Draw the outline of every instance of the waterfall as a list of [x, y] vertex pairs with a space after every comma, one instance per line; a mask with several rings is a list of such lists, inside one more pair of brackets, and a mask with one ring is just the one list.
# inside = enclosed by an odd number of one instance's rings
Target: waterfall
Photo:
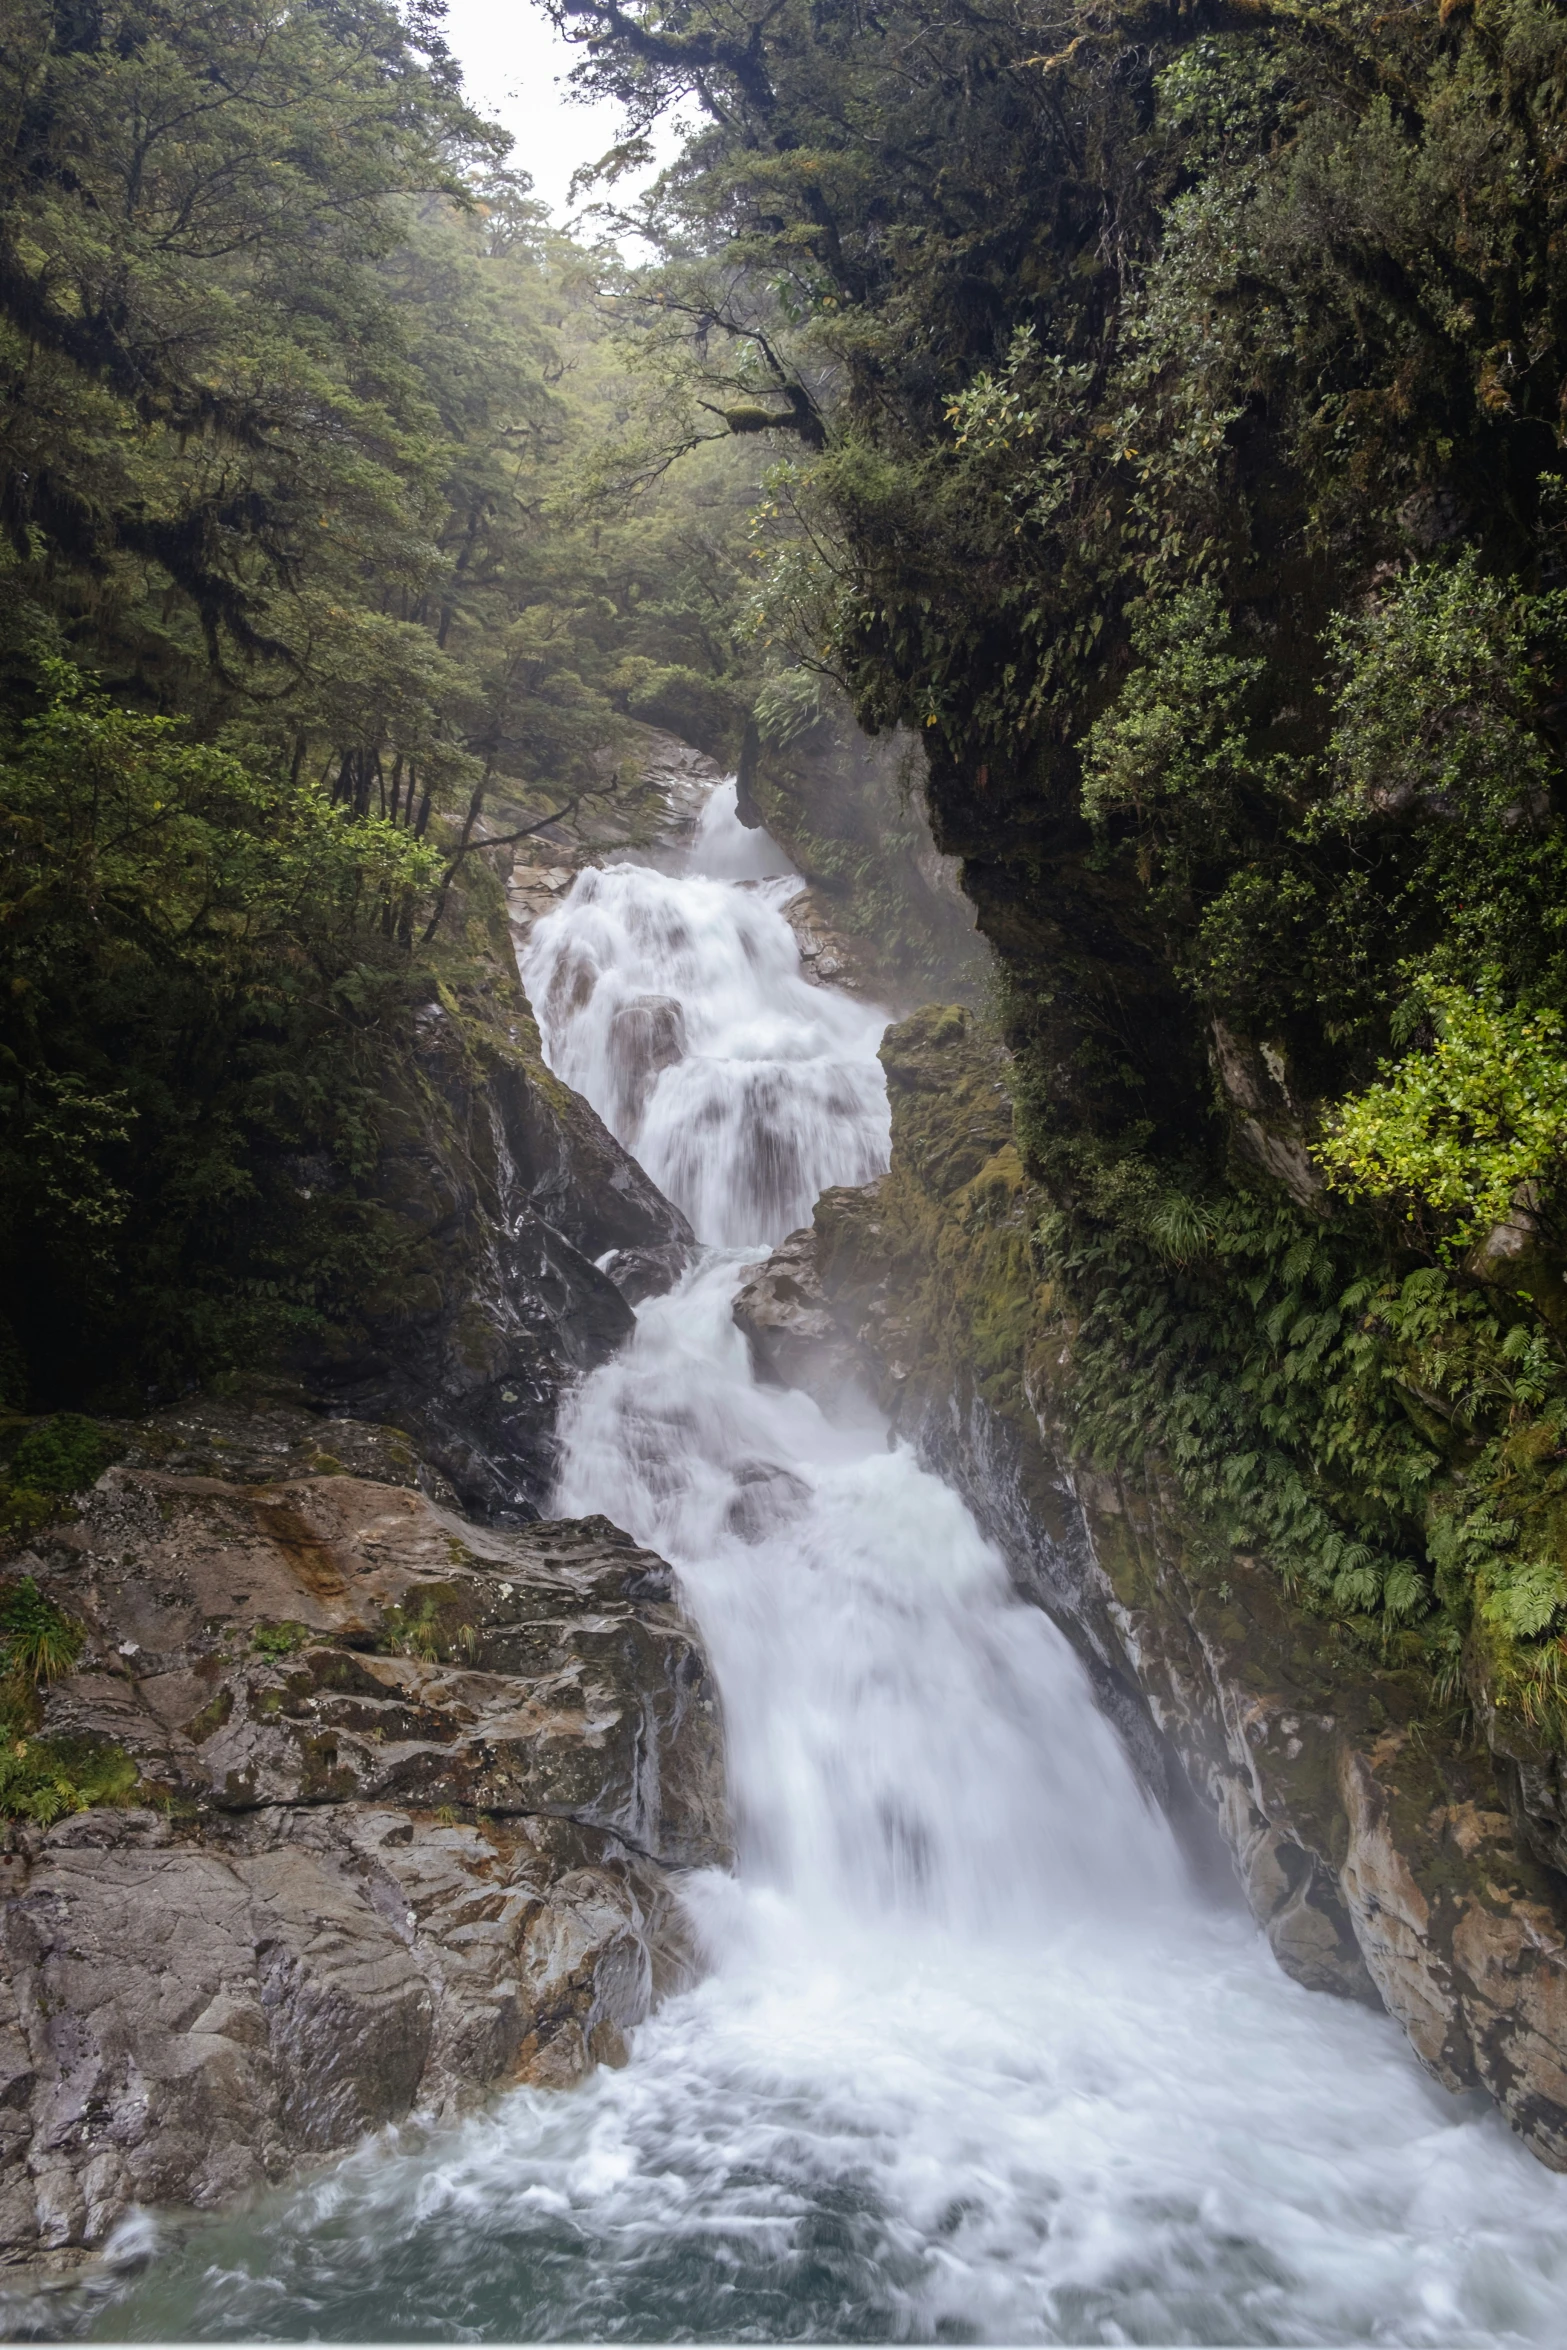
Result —
[[704, 1240], [721, 1246], [772, 1241], [805, 1222], [824, 1187], [868, 1182], [886, 1164], [889, 1117], [875, 1052], [887, 1015], [805, 981], [794, 936], [779, 911], [798, 879], [761, 877], [778, 860], [757, 854], [735, 814], [731, 784], [709, 801], [683, 876], [623, 865], [583, 873], [562, 910], [538, 923], [521, 968], [554, 1071], [585, 1096]]
[[735, 823], [732, 790], [716, 796], [686, 857], [584, 873], [531, 940], [523, 967], [551, 1058], [690, 1215], [708, 1251], [675, 1292], [642, 1307], [634, 1343], [578, 1390], [562, 1424], [561, 1513], [604, 1512], [674, 1562], [710, 1649], [725, 1703], [741, 1866], [692, 1881], [688, 1900], [711, 1970], [637, 2031], [631, 2064], [563, 2097], [521, 2090], [460, 2129], [394, 2156], [373, 2148], [202, 2238], [200, 2253], [128, 2304], [135, 2326], [204, 2338], [701, 2340], [1484, 2344], [1559, 2341], [1567, 2286], [1567, 2185], [1536, 2166], [1491, 2112], [1431, 2085], [1389, 2020], [1298, 1989], [1242, 1917], [1197, 1894], [1060, 1635], [1011, 1591], [1003, 1565], [955, 1495], [894, 1446], [869, 1406], [835, 1412], [755, 1383], [729, 1303], [747, 1269], [827, 1184], [865, 1181], [886, 1159], [877, 1009], [805, 983], [782, 908], [792, 884], [771, 846]]

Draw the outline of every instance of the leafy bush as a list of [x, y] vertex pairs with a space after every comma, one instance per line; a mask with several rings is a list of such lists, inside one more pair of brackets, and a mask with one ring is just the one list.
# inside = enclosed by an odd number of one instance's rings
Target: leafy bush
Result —
[[1404, 1201], [1409, 1221], [1423, 1224], [1427, 1210], [1438, 1221], [1440, 1253], [1451, 1257], [1513, 1214], [1521, 1191], [1550, 1183], [1567, 1153], [1567, 1063], [1562, 1016], [1551, 1011], [1498, 1010], [1452, 986], [1427, 981], [1423, 991], [1436, 1031], [1431, 1047], [1383, 1067], [1382, 1081], [1338, 1105], [1316, 1155], [1340, 1188]]

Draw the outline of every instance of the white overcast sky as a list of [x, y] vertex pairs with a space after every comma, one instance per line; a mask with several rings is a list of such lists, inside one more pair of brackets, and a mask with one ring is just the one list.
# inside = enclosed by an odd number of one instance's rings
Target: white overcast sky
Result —
[[[448, 0], [444, 29], [448, 43], [462, 66], [469, 97], [481, 112], [502, 122], [516, 137], [511, 164], [532, 174], [537, 191], [562, 223], [567, 216], [567, 189], [574, 169], [606, 152], [620, 134], [620, 111], [612, 106], [586, 106], [568, 97], [566, 77], [575, 55], [530, 0]], [[619, 182], [613, 194], [623, 204], [653, 173]], [[672, 151], [673, 133], [662, 144]]]

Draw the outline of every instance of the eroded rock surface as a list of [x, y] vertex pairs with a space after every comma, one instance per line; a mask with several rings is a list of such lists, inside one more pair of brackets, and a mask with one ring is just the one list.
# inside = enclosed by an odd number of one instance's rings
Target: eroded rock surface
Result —
[[957, 1486], [1007, 1558], [1019, 1590], [1047, 1610], [1074, 1644], [1145, 1781], [1165, 1804], [1197, 1863], [1222, 1846], [1282, 1966], [1307, 1987], [1387, 2005], [1434, 2076], [1453, 2089], [1484, 2088], [1543, 2161], [1567, 2169], [1567, 1808], [1555, 1762], [1478, 1706], [1482, 1735], [1432, 1705], [1429, 1685], [1413, 1672], [1381, 1668], [1339, 1631], [1291, 1606], [1267, 1561], [1233, 1553], [1217, 1559], [1163, 1481], [1087, 1475], [1072, 1465], [1062, 1420], [1071, 1341], [1031, 1265], [1028, 1231], [1039, 1210], [1014, 1143], [999, 1053], [962, 1010], [936, 1008], [890, 1031], [883, 1049], [893, 1113], [892, 1169], [877, 1185], [825, 1194], [810, 1230], [793, 1235], [741, 1292], [735, 1309], [760, 1368], [831, 1403], [860, 1381], [927, 1462]]
[[[78, 1667], [46, 1690], [38, 1735], [63, 1755], [112, 1744], [136, 1766], [131, 1803], [68, 1815], [47, 1829], [12, 1821], [0, 1863], [0, 2259], [35, 2259], [97, 2244], [132, 2201], [218, 2204], [412, 2111], [451, 2114], [487, 2090], [520, 2080], [561, 2087], [624, 2053], [624, 2033], [691, 1964], [676, 1893], [679, 1872], [727, 1860], [720, 1721], [709, 1671], [665, 1565], [600, 1518], [503, 1533], [469, 1523], [419, 1489], [408, 1449], [394, 1433], [291, 1414], [196, 1410], [155, 1421], [68, 1523], [12, 1564], [86, 1629]], [[203, 1474], [215, 1457], [242, 1476]]]
[[833, 910], [818, 891], [806, 888], [785, 903], [781, 910], [799, 945], [802, 973], [809, 983], [859, 992], [870, 987], [869, 957], [833, 920]]

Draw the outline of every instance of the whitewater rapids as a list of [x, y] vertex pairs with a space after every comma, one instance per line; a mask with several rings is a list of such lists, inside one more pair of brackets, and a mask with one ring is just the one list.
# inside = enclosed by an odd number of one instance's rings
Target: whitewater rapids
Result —
[[826, 1418], [806, 1397], [757, 1387], [729, 1303], [747, 1269], [828, 1184], [868, 1180], [888, 1150], [877, 1009], [806, 983], [782, 907], [794, 885], [770, 845], [737, 826], [731, 789], [717, 794], [681, 870], [624, 864], [584, 875], [531, 939], [523, 970], [554, 1068], [587, 1095], [712, 1246], [677, 1291], [642, 1308], [634, 1344], [578, 1390], [563, 1425], [559, 1513], [603, 1512], [676, 1564], [723, 1690], [740, 1845], [739, 1875], [695, 1879], [689, 1895], [711, 1971], [635, 2033], [631, 2064], [564, 2096], [523, 2090], [453, 2133], [402, 2132], [236, 2218], [191, 2228], [95, 2320], [118, 2339], [958, 2341], [1241, 2344], [1551, 2344], [1567, 2335], [1567, 2183], [1535, 2165], [1490, 2111], [1432, 2086], [1389, 2021], [1290, 1984], [1245, 1918], [1198, 1895], [1059, 1634], [1011, 1592], [1002, 1564], [959, 1502], [865, 1411]]

